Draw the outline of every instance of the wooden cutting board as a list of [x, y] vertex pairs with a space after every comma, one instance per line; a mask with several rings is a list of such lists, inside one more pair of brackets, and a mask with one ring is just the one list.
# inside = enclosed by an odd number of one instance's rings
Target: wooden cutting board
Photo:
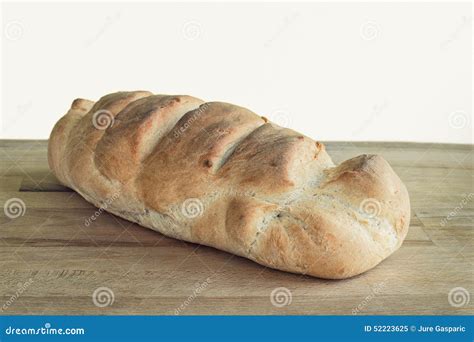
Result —
[[24, 203], [24, 210], [13, 214], [2, 211], [0, 222], [0, 308], [3, 314], [303, 314], [448, 314], [473, 314], [474, 280], [473, 276], [474, 156], [473, 145], [390, 143], [362, 143], [334, 142], [325, 144], [335, 163], [363, 153], [378, 153], [386, 158], [408, 187], [412, 205], [412, 214], [409, 235], [400, 250], [371, 271], [351, 279], [340, 281], [329, 281], [272, 270], [242, 258], [207, 247], [175, 240], [104, 212], [89, 226], [84, 221], [98, 210], [76, 194], [59, 184], [47, 167], [47, 141], [0, 141], [0, 194], [2, 206], [18, 199]]

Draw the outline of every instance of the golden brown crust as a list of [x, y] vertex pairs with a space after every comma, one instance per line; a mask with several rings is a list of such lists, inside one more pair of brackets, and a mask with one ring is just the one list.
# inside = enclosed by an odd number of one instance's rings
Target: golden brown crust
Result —
[[242, 107], [220, 102], [207, 103], [189, 96], [153, 95], [147, 91], [113, 93], [105, 96], [95, 103], [87, 100], [76, 99], [67, 114], [58, 121], [51, 134], [48, 153], [50, 167], [60, 181], [78, 192], [97, 207], [108, 202], [106, 210], [172, 237], [207, 245], [246, 257], [268, 267], [325, 278], [340, 279], [357, 275], [373, 267], [400, 247], [407, 233], [410, 215], [409, 197], [406, 188], [385, 160], [379, 156], [362, 155], [335, 166], [322, 144], [291, 130], [280, 127]]

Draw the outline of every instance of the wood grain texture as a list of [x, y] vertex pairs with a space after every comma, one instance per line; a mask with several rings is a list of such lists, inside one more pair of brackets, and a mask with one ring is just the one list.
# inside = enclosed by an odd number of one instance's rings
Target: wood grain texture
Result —
[[[412, 205], [412, 216], [409, 234], [401, 249], [374, 269], [357, 277], [340, 281], [323, 280], [268, 269], [250, 261], [215, 249], [174, 240], [104, 212], [88, 225], [85, 221], [98, 210], [75, 193], [60, 185], [49, 170], [46, 159], [47, 141], [7, 141], [0, 141], [0, 200], [3, 206], [14, 197], [25, 203], [24, 215], [10, 219], [3, 210], [0, 217], [0, 309], [5, 315], [16, 314], [245, 314], [438, 314], [457, 315], [474, 313], [473, 235], [474, 221], [474, 149], [473, 145], [341, 142], [325, 143], [329, 153], [337, 163], [362, 153], [377, 153], [386, 158], [408, 187]], [[102, 308], [93, 303], [93, 292], [100, 287], [107, 287], [113, 292], [114, 302]], [[281, 305], [272, 304], [272, 290], [285, 287], [292, 298]], [[456, 288], [463, 288], [465, 303], [449, 301], [449, 292]]]

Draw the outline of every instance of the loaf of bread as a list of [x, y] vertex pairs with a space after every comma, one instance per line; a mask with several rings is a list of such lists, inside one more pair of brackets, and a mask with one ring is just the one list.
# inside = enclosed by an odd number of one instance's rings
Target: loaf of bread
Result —
[[209, 246], [250, 259], [262, 265], [280, 270], [330, 279], [341, 279], [357, 275], [372, 268], [400, 247], [407, 233], [410, 217], [410, 204], [406, 188], [386, 161], [378, 155], [361, 155], [335, 166], [326, 151], [324, 145], [292, 130], [280, 127], [265, 118], [239, 106], [218, 102], [206, 102], [190, 96], [155, 95], [145, 91], [110, 93], [96, 102], [77, 98], [65, 116], [58, 121], [51, 133], [48, 150], [49, 165], [60, 182], [76, 191], [89, 202], [111, 213], [174, 238]]

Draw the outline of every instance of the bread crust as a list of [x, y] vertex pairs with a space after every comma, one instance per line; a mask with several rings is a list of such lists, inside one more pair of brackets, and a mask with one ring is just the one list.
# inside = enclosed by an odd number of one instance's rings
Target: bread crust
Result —
[[227, 103], [203, 101], [194, 97], [181, 95], [156, 95], [143, 91], [111, 93], [94, 102], [77, 98], [67, 113], [56, 124], [51, 134], [48, 147], [49, 166], [60, 182], [78, 192], [89, 202], [114, 214], [172, 237], [217, 248], [244, 257], [271, 268], [329, 279], [342, 279], [354, 276], [371, 269], [399, 248], [406, 236], [410, 218], [410, 204], [407, 189], [387, 162], [378, 155], [361, 155], [335, 166], [322, 144], [292, 130], [280, 127], [244, 108]]

